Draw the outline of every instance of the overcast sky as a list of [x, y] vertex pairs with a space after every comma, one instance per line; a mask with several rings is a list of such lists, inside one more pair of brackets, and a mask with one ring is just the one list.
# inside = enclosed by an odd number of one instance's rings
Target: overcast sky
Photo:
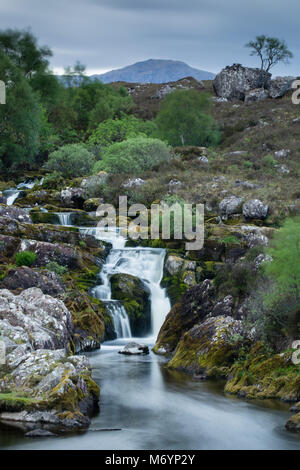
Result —
[[72, 65], [78, 60], [87, 66], [88, 73], [99, 73], [131, 64], [135, 62], [152, 58], [181, 60], [194, 67], [213, 72], [217, 72], [225, 66], [236, 62], [251, 66], [258, 64], [257, 60], [249, 56], [249, 50], [242, 46], [260, 33], [285, 38], [290, 49], [294, 54], [294, 58], [289, 66], [280, 65], [273, 69], [273, 75], [300, 75], [300, 46], [299, 33], [300, 27], [299, 0], [129, 0], [0, 0], [0, 28], [29, 28], [38, 38], [41, 45], [47, 45], [54, 51], [51, 66], [57, 72], [62, 72], [65, 66]]

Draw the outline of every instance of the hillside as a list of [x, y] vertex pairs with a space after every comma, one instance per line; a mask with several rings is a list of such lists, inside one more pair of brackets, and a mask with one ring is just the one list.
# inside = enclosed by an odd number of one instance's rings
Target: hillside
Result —
[[100, 80], [104, 83], [108, 83], [122, 81], [142, 83], [164, 83], [178, 80], [185, 77], [190, 76], [198, 80], [208, 80], [213, 79], [215, 75], [212, 73], [194, 68], [181, 61], [154, 59], [150, 59], [119, 69], [110, 71], [100, 75], [93, 75], [92, 78], [96, 78]]

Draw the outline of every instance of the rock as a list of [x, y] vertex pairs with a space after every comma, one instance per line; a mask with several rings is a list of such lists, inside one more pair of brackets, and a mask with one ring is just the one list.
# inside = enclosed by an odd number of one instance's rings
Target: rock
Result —
[[151, 314], [150, 295], [150, 291], [146, 284], [142, 280], [137, 277], [127, 274], [115, 274], [110, 277], [112, 298], [118, 300], [122, 303], [126, 310], [129, 318], [131, 330], [133, 336], [143, 336], [149, 333], [151, 328]]
[[154, 348], [154, 352], [158, 353], [162, 350], [166, 351], [167, 354], [171, 354], [176, 347], [179, 340], [183, 333], [187, 331], [196, 323], [197, 323], [203, 319], [212, 311], [214, 304], [213, 299], [214, 289], [210, 280], [205, 280], [200, 284], [193, 287], [186, 291], [180, 299], [172, 308], [168, 314], [161, 328]]
[[77, 269], [82, 267], [82, 257], [80, 251], [76, 250], [72, 246], [64, 244], [55, 244], [45, 242], [41, 242], [33, 240], [22, 240], [21, 251], [27, 250], [32, 251], [36, 254], [36, 259], [33, 266], [40, 267], [46, 266], [50, 262], [54, 261], [63, 266], [67, 267], [71, 269]]
[[273, 79], [270, 81], [269, 90], [269, 96], [272, 98], [279, 98], [283, 96], [287, 93], [292, 90], [292, 86], [293, 82], [297, 79], [294, 77], [288, 76], [286, 77], [277, 77]]
[[299, 402], [295, 404], [290, 408], [290, 410], [291, 412], [300, 413], [300, 402]]
[[197, 160], [202, 163], [209, 163], [209, 161], [207, 157], [203, 155], [203, 156], [198, 157], [198, 158]]
[[245, 100], [245, 103], [261, 101], [265, 100], [268, 96], [268, 91], [262, 88], [255, 88], [257, 89], [253, 89], [246, 92], [244, 102]]
[[274, 154], [275, 158], [282, 159], [287, 158], [290, 153], [290, 149], [281, 149], [281, 150], [274, 152]]
[[256, 269], [260, 269], [259, 268], [263, 263], [268, 262], [270, 262], [274, 259], [269, 255], [267, 255], [263, 253], [260, 253], [254, 260], [254, 265]]
[[234, 196], [224, 198], [220, 203], [219, 206], [219, 211], [223, 219], [227, 219], [229, 215], [240, 214], [242, 213], [242, 208], [243, 198], [238, 197]]
[[[90, 366], [87, 358], [83, 356], [66, 356], [65, 350], [54, 350], [41, 349], [31, 352], [25, 352], [20, 358], [15, 350], [7, 356], [7, 367], [8, 373], [0, 378], [0, 392], [5, 394], [5, 398], [0, 397], [0, 421], [34, 423], [55, 425], [56, 429], [75, 429], [86, 428], [89, 424], [89, 414], [98, 408], [99, 388], [91, 378]], [[24, 394], [31, 398], [24, 398]]]
[[86, 198], [85, 193], [85, 189], [81, 187], [76, 187], [72, 188], [68, 187], [60, 192], [60, 197], [64, 207], [73, 207], [82, 209], [84, 201]]
[[247, 219], [264, 219], [267, 217], [269, 208], [268, 204], [264, 205], [260, 200], [256, 199], [253, 199], [243, 204], [242, 211], [243, 212], [243, 216]]
[[145, 355], [149, 354], [149, 349], [147, 345], [143, 345], [133, 342], [129, 342], [121, 351], [120, 349], [119, 354], [130, 355], [141, 355], [141, 354]]
[[217, 302], [213, 308], [211, 315], [214, 316], [232, 316], [234, 304], [234, 299], [231, 295], [227, 295], [222, 301]]
[[38, 288], [31, 288], [22, 292], [20, 295], [16, 296], [7, 290], [0, 290], [0, 328], [3, 336], [8, 338], [15, 343], [27, 345], [33, 349], [54, 349], [63, 348], [66, 350], [70, 350], [70, 343], [74, 329], [70, 313], [63, 302], [50, 296], [46, 295]]
[[169, 254], [166, 258], [165, 262], [165, 266], [166, 274], [172, 276], [176, 275], [180, 273], [183, 267], [184, 263], [184, 259], [174, 255]]
[[173, 179], [169, 181], [168, 186], [168, 190], [169, 192], [173, 192], [182, 187], [183, 183], [180, 181], [176, 179]]
[[39, 428], [28, 432], [25, 435], [25, 437], [54, 437], [57, 435], [45, 429], [41, 429]]
[[98, 207], [105, 202], [103, 198], [91, 198], [87, 200], [86, 200], [83, 205], [83, 209], [88, 212], [97, 211]]
[[147, 183], [146, 182], [146, 181], [140, 178], [133, 178], [128, 180], [122, 185], [124, 188], [128, 188], [139, 187]]
[[285, 426], [288, 431], [293, 432], [300, 432], [300, 412], [289, 418]]
[[262, 81], [264, 81], [264, 88], [268, 88], [270, 82], [271, 74], [268, 73], [262, 74], [260, 69], [246, 68], [239, 64], [233, 64], [232, 66], [228, 66], [219, 73], [214, 79], [213, 84], [216, 93], [218, 97], [229, 99], [235, 99], [244, 100], [246, 93], [250, 90], [256, 89], [262, 87]]
[[25, 223], [29, 223], [31, 222], [31, 218], [29, 214], [23, 209], [19, 208], [15, 206], [8, 206], [1, 204], [0, 205], [0, 216], [2, 217], [6, 217], [10, 219], [19, 221]]
[[[3, 257], [9, 257], [7, 258], [13, 257], [16, 251], [19, 247], [20, 245], [20, 240], [14, 237], [9, 236], [0, 234], [0, 259]], [[2, 261], [5, 262], [5, 260]]]
[[289, 174], [290, 172], [290, 170], [285, 166], [287, 165], [276, 165], [274, 166], [278, 168], [278, 172], [282, 173], [283, 174]]
[[[235, 320], [229, 316], [218, 316], [205, 319], [203, 322], [197, 324], [184, 334], [180, 340], [176, 349], [174, 356], [168, 364], [169, 368], [180, 370], [195, 375], [206, 373], [209, 376], [220, 377], [225, 376], [234, 362], [238, 355], [238, 350], [245, 336], [241, 320]], [[237, 340], [233, 341], [236, 336]]]
[[88, 177], [83, 179], [80, 185], [80, 187], [84, 190], [84, 194], [86, 198], [92, 198], [99, 197], [99, 192], [100, 194], [102, 189], [101, 187], [107, 183], [107, 180], [109, 176], [107, 172], [103, 171], [102, 171], [97, 174]]
[[7, 271], [6, 275], [4, 279], [0, 284], [0, 289], [8, 289], [12, 291], [23, 290], [33, 287], [39, 287], [43, 293], [49, 295], [56, 297], [64, 293], [65, 290], [60, 279], [56, 273], [50, 271], [44, 270], [42, 271], [38, 270], [34, 270], [26, 266], [22, 266], [24, 267], [13, 268]]

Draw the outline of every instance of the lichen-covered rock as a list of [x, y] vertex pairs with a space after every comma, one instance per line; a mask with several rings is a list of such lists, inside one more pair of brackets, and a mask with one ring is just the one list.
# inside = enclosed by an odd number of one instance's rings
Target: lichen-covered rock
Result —
[[244, 98], [245, 103], [249, 103], [254, 102], [261, 101], [265, 100], [268, 96], [268, 91], [262, 88], [255, 88], [257, 89], [253, 89], [246, 92], [245, 99]]
[[295, 80], [295, 77], [288, 76], [286, 77], [276, 77], [270, 81], [269, 92], [269, 96], [272, 98], [279, 98], [283, 96], [292, 90], [292, 85]]
[[70, 313], [62, 301], [46, 295], [38, 288], [31, 288], [23, 291], [20, 295], [15, 296], [9, 290], [0, 290], [0, 328], [3, 337], [6, 337], [17, 345], [20, 344], [26, 345], [33, 349], [59, 349], [63, 348], [69, 352], [73, 333], [73, 325]]
[[146, 184], [146, 181], [140, 178], [132, 178], [128, 180], [122, 185], [125, 188], [130, 188], [144, 186], [142, 185]]
[[63, 244], [55, 244], [44, 242], [38, 242], [34, 240], [22, 240], [21, 249], [22, 251], [26, 250], [33, 251], [36, 255], [36, 259], [33, 265], [38, 267], [45, 266], [50, 262], [54, 261], [63, 266], [65, 266], [71, 269], [82, 268], [82, 257], [80, 251], [69, 245]]
[[206, 280], [199, 285], [197, 285], [186, 291], [185, 293], [178, 303], [174, 305], [168, 314], [161, 328], [155, 345], [153, 350], [157, 353], [171, 354], [175, 349], [183, 333], [189, 330], [194, 325], [206, 317], [211, 311], [213, 307], [213, 299], [214, 289], [210, 280]]
[[167, 273], [168, 274], [172, 276], [176, 275], [180, 273], [183, 267], [184, 263], [184, 259], [178, 256], [170, 254], [166, 258], [165, 262], [165, 266], [164, 266]]
[[[9, 236], [0, 234], [0, 259], [5, 257], [9, 258], [13, 257], [20, 245], [20, 240], [14, 237]], [[3, 261], [5, 261], [4, 258]]]
[[97, 211], [98, 207], [104, 202], [103, 198], [90, 198], [86, 200], [83, 205], [83, 209], [88, 212]]
[[151, 317], [150, 294], [149, 287], [138, 278], [134, 276], [126, 274], [113, 274], [110, 279], [111, 282], [112, 298], [120, 301], [125, 308], [128, 315], [133, 336], [143, 336], [149, 332], [151, 328]]
[[244, 100], [245, 96], [248, 91], [262, 87], [263, 82], [264, 84], [264, 88], [268, 88], [271, 76], [269, 73], [262, 73], [260, 69], [257, 69], [244, 67], [240, 64], [233, 64], [232, 66], [228, 66], [219, 73], [215, 78], [213, 84], [217, 96], [222, 98]]
[[288, 431], [300, 433], [300, 412], [290, 417], [285, 426]]
[[239, 348], [243, 339], [244, 332], [241, 320], [235, 320], [229, 316], [218, 316], [207, 318], [201, 323], [197, 324], [184, 334], [179, 342], [174, 355], [168, 365], [169, 368], [180, 370], [193, 374], [200, 374], [204, 372], [209, 376], [226, 376], [229, 369], [238, 355]]
[[29, 223], [31, 222], [31, 218], [29, 214], [24, 210], [15, 206], [9, 206], [1, 204], [0, 205], [0, 216], [5, 217], [25, 223], [27, 222]]
[[247, 219], [264, 219], [266, 218], [268, 214], [269, 208], [268, 204], [263, 204], [260, 200], [256, 199], [254, 199], [244, 203], [243, 206], [242, 210], [243, 212], [243, 216]]
[[54, 350], [41, 349], [33, 352], [23, 352], [21, 359], [15, 350], [8, 354], [6, 368], [8, 372], [0, 376], [0, 420], [12, 423], [32, 423], [50, 425], [59, 430], [84, 428], [89, 425], [89, 416], [97, 409], [99, 396], [99, 386], [91, 379], [90, 364], [85, 356], [71, 356], [67, 357], [64, 350]]
[[62, 203], [65, 207], [69, 207], [82, 208], [83, 206], [84, 201], [87, 197], [85, 195], [85, 189], [81, 187], [76, 187], [72, 188], [68, 187], [67, 188], [62, 190], [60, 194], [60, 198]]
[[222, 218], [227, 219], [228, 216], [236, 214], [241, 214], [242, 212], [242, 208], [243, 198], [234, 196], [224, 198], [220, 203], [219, 206], [219, 211], [222, 217]]
[[7, 271], [5, 277], [1, 283], [0, 281], [0, 289], [7, 289], [16, 292], [24, 290], [33, 287], [37, 287], [41, 289], [43, 293], [54, 297], [63, 294], [65, 290], [61, 281], [57, 274], [51, 271], [45, 270], [35, 270], [26, 266], [21, 267], [12, 268]]

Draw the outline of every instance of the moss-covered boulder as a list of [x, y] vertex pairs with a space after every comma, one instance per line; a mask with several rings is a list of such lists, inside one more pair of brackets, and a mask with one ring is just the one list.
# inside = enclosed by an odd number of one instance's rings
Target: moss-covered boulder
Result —
[[128, 315], [133, 336], [143, 336], [151, 331], [151, 316], [150, 293], [149, 288], [138, 278], [134, 276], [126, 274], [115, 274], [110, 277], [112, 293], [112, 298], [120, 301], [125, 308]]
[[173, 306], [171, 310], [168, 314], [162, 326], [158, 336], [157, 341], [153, 350], [159, 354], [171, 354], [175, 349], [182, 335], [194, 325], [205, 318], [212, 310], [213, 306], [213, 299], [214, 289], [210, 280], [205, 280], [202, 284], [197, 285], [186, 291], [181, 300]]
[[288, 431], [300, 433], [300, 412], [290, 417], [286, 424], [286, 428]]

